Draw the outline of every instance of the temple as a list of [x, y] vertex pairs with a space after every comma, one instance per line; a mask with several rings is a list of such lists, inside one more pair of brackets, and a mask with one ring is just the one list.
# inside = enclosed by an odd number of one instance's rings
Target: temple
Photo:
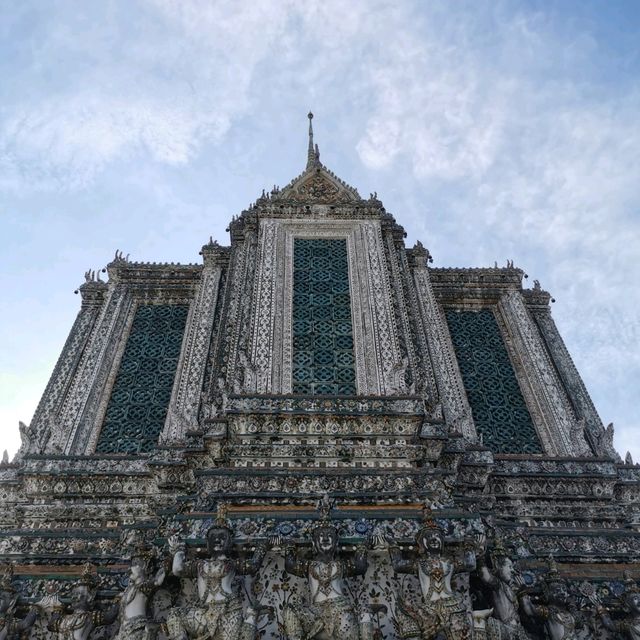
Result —
[[525, 289], [523, 271], [511, 263], [483, 268], [432, 268], [429, 251], [420, 243], [406, 247], [404, 230], [375, 194], [365, 198], [321, 163], [310, 116], [305, 170], [284, 188], [274, 188], [229, 222], [230, 244], [205, 243], [195, 264], [139, 263], [117, 251], [104, 277], [88, 271], [80, 288], [81, 308], [30, 425], [20, 424], [23, 445], [13, 461], [0, 464], [0, 638], [90, 640], [401, 640], [564, 640], [640, 638], [640, 468], [614, 451], [612, 426], [604, 426], [550, 314], [550, 294], [538, 285]]

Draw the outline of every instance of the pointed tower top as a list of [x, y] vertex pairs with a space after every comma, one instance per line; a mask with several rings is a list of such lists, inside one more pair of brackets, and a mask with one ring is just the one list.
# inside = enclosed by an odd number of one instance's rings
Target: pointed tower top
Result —
[[314, 113], [308, 112], [309, 123], [307, 164], [303, 172], [282, 189], [274, 189], [269, 195], [263, 194], [262, 199], [266, 198], [271, 201], [280, 201], [329, 204], [347, 203], [362, 200], [356, 189], [348, 185], [334, 174], [321, 163], [318, 145], [314, 143], [312, 122]]
[[319, 165], [319, 151], [317, 143], [314, 147], [313, 133], [312, 120], [314, 116], [312, 112], [308, 112], [309, 126], [309, 134], [307, 164], [306, 169], [308, 170], [313, 167]]

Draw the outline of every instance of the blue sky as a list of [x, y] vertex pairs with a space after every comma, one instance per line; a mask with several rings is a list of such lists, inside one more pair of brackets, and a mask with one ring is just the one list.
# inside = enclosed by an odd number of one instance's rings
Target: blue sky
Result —
[[81, 303], [73, 293], [88, 268], [102, 268], [119, 248], [136, 260], [199, 262], [198, 249], [210, 236], [227, 243], [226, 224], [266, 188], [285, 184], [303, 169], [306, 151], [306, 114], [311, 108], [323, 163], [365, 195], [374, 190], [407, 231], [410, 246], [420, 238], [435, 256], [434, 266], [488, 266], [511, 259], [555, 295], [554, 316], [605, 423], [615, 423], [617, 447], [640, 459], [640, 420], [635, 404], [640, 385], [640, 2], [399, 2], [351, 0], [219, 2], [195, 0], [0, 2], [0, 282], [5, 300], [0, 329], [0, 449], [17, 450], [17, 420], [29, 422]]

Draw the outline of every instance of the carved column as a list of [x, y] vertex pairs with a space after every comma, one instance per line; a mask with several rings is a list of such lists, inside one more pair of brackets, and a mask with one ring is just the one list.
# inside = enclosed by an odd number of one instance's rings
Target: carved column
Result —
[[53, 453], [60, 452], [64, 442], [65, 431], [61, 422], [60, 413], [87, 343], [94, 329], [104, 303], [107, 284], [100, 281], [93, 280], [85, 283], [79, 288], [82, 299], [82, 305], [43, 395], [39, 403], [27, 432], [30, 442], [21, 453]]
[[278, 232], [278, 224], [273, 220], [266, 220], [261, 223], [259, 231], [259, 249], [258, 270], [255, 294], [255, 312], [252, 333], [252, 340], [251, 363], [255, 370], [253, 385], [245, 384], [245, 392], [267, 393], [272, 390], [272, 370], [275, 309], [276, 289], [277, 285], [276, 254], [276, 244]]
[[213, 397], [219, 392], [218, 383], [223, 383], [230, 392], [239, 393], [253, 386], [253, 367], [249, 359], [250, 325], [251, 310], [254, 306], [253, 289], [256, 278], [257, 248], [257, 217], [244, 215], [230, 225], [231, 239], [230, 259], [224, 297], [225, 301], [222, 314], [222, 325], [215, 338], [215, 344], [212, 350], [212, 364], [215, 368], [216, 378], [211, 382], [209, 391]]
[[404, 375], [408, 362], [403, 363], [399, 348], [395, 318], [393, 314], [389, 268], [385, 261], [385, 257], [380, 224], [363, 222], [361, 227], [364, 238], [365, 249], [362, 255], [367, 259], [369, 265], [368, 280], [370, 303], [373, 311], [371, 315], [375, 340], [375, 351], [379, 359], [378, 369], [381, 374], [382, 395], [403, 394], [407, 392]]
[[610, 456], [619, 459], [617, 452], [604, 436], [605, 429], [582, 379], [579, 374], [553, 319], [551, 315], [551, 311], [547, 305], [538, 306], [529, 309], [539, 329], [548, 351], [571, 402], [578, 419], [584, 421], [587, 436], [597, 455]]
[[423, 330], [416, 292], [415, 285], [412, 278], [409, 262], [402, 238], [395, 240], [392, 234], [388, 232], [387, 241], [389, 259], [393, 279], [392, 292], [397, 297], [398, 313], [401, 320], [396, 324], [403, 329], [405, 338], [412, 383], [410, 393], [419, 394], [434, 402], [438, 395], [437, 386], [428, 352], [427, 340]]
[[418, 303], [423, 329], [427, 338], [428, 346], [445, 420], [456, 431], [472, 441], [478, 439], [458, 366], [445, 318], [435, 298], [426, 263], [428, 254], [424, 247], [417, 245], [411, 252], [411, 268], [416, 289]]
[[203, 390], [206, 362], [212, 337], [214, 319], [222, 270], [227, 261], [227, 251], [213, 240], [210, 243], [202, 247], [203, 267], [194, 302], [191, 307], [186, 327], [180, 359], [164, 428], [160, 440], [165, 444], [183, 442], [186, 431], [198, 429], [198, 416]]
[[578, 431], [576, 419], [555, 369], [549, 357], [537, 328], [526, 307], [521, 292], [512, 291], [502, 296], [498, 306], [522, 370], [525, 376], [528, 389], [523, 389], [534, 418], [545, 451], [552, 455], [585, 455], [585, 443]]

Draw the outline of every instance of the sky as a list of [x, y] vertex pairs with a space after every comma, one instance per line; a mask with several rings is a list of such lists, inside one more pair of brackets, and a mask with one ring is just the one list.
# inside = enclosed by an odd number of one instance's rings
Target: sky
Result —
[[190, 0], [88, 0], [84, 2], [0, 0], [0, 283], [4, 310], [0, 316], [0, 447], [13, 454], [19, 446], [18, 420], [29, 423], [80, 306], [74, 293], [86, 270], [102, 268], [119, 248], [136, 261], [199, 262], [198, 249], [210, 236], [227, 245], [227, 222], [274, 184], [283, 186], [303, 170], [306, 159], [307, 112], [311, 109], [323, 163], [367, 197], [373, 190], [407, 231], [409, 247], [419, 238], [434, 256], [434, 266], [490, 266], [512, 260], [554, 295], [553, 315], [605, 424], [614, 422], [618, 449], [640, 459], [640, 418], [636, 406], [640, 385], [640, 8], [638, 1], [518, 1], [255, 0], [251, 2]]

